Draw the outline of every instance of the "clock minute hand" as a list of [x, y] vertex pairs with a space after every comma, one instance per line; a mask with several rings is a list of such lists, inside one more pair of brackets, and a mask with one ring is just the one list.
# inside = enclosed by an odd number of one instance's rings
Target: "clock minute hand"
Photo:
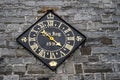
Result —
[[57, 46], [62, 46], [59, 41], [58, 43], [54, 38], [55, 37], [50, 36], [44, 29], [41, 33], [48, 37], [50, 40], [55, 42]]

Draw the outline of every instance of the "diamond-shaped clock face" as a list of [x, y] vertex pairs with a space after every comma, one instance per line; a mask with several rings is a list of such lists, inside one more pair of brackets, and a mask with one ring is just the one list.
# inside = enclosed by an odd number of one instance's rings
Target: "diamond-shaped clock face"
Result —
[[51, 10], [48, 10], [46, 14], [44, 15], [36, 22], [22, 34], [17, 38], [17, 40], [23, 47], [29, 51], [37, 58], [41, 61], [52, 70], [54, 70], [71, 54], [83, 43], [84, 43], [86, 38], [83, 34], [78, 31], [65, 21], [62, 19]]

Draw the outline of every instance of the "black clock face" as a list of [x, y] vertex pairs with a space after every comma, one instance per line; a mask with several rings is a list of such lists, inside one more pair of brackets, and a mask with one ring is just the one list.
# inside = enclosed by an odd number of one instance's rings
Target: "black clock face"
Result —
[[24, 47], [29, 51], [36, 57], [39, 59], [49, 67], [50, 69], [55, 70], [58, 65], [62, 63], [67, 57], [85, 41], [85, 36], [79, 32], [70, 25], [63, 20], [52, 11], [48, 11], [45, 15], [34, 24], [22, 34], [17, 38], [17, 41]]

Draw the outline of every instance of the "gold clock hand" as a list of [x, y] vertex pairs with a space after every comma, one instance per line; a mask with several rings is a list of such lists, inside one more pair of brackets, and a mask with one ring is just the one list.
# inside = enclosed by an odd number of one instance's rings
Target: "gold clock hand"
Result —
[[60, 42], [58, 42], [53, 38], [55, 37], [50, 36], [44, 29], [41, 33], [48, 37], [50, 40], [55, 42], [57, 46], [61, 46]]

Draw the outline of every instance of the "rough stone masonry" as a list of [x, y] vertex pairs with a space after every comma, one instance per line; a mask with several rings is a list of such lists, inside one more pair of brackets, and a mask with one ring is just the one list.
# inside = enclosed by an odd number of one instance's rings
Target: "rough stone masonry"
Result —
[[[0, 0], [0, 80], [120, 80], [120, 0]], [[81, 47], [80, 47], [59, 67], [58, 67], [57, 71], [53, 72], [50, 70], [42, 63], [34, 57], [20, 45], [16, 42], [16, 38], [24, 31], [29, 27], [39, 18], [40, 18], [49, 7], [51, 7], [55, 10], [55, 14], [56, 13], [82, 33], [87, 36], [87, 40], [85, 44]]]

